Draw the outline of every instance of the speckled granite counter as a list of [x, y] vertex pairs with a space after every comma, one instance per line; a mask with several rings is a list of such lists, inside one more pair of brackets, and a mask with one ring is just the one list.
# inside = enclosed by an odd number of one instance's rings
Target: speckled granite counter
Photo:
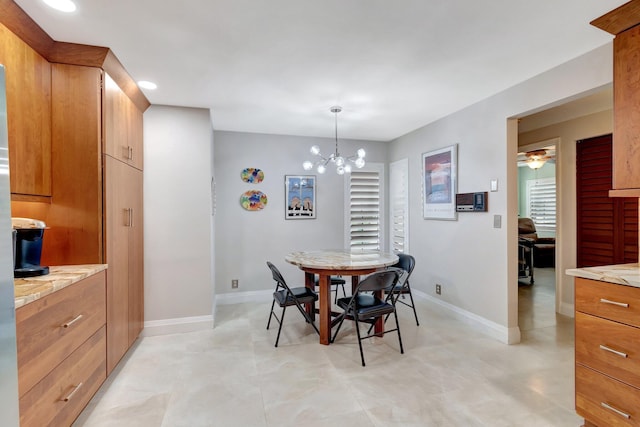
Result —
[[285, 257], [285, 261], [294, 265], [305, 268], [312, 268], [342, 270], [357, 270], [369, 268], [380, 268], [398, 263], [397, 255], [390, 253], [384, 253], [376, 251], [357, 251], [353, 252], [342, 250], [322, 250], [320, 251], [306, 251], [292, 252]]
[[566, 274], [572, 276], [589, 279], [637, 287], [640, 287], [640, 267], [638, 263], [634, 263], [632, 264], [625, 264], [569, 269], [566, 270]]
[[34, 277], [14, 279], [15, 305], [15, 309], [20, 307], [79, 281], [83, 279], [106, 269], [107, 264], [94, 264], [90, 265], [82, 265], [52, 266], [48, 275]]

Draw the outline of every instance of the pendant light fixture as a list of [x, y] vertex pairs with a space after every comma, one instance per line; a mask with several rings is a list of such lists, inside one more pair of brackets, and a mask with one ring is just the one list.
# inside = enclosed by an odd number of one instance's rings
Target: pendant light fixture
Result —
[[365, 164], [364, 158], [366, 154], [365, 150], [361, 148], [357, 150], [357, 154], [347, 157], [341, 156], [338, 150], [338, 141], [337, 116], [343, 109], [339, 106], [334, 106], [329, 109], [335, 116], [335, 152], [326, 157], [321, 154], [319, 146], [317, 145], [312, 146], [310, 150], [311, 154], [320, 158], [314, 162], [306, 160], [303, 164], [303, 168], [308, 171], [315, 168], [319, 174], [323, 174], [326, 170], [326, 168], [329, 163], [333, 163], [336, 168], [336, 172], [340, 175], [351, 172], [352, 168], [352, 163], [357, 168], [362, 168]]

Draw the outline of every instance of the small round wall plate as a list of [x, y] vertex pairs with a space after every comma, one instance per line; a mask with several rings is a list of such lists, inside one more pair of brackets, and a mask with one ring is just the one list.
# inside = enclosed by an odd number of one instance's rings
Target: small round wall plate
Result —
[[244, 182], [253, 183], [261, 183], [264, 178], [264, 173], [261, 169], [255, 168], [245, 168], [241, 173], [241, 177]]
[[240, 202], [242, 206], [245, 210], [251, 211], [255, 211], [262, 210], [266, 206], [267, 202], [267, 196], [263, 192], [256, 190], [251, 190], [245, 192], [241, 195]]

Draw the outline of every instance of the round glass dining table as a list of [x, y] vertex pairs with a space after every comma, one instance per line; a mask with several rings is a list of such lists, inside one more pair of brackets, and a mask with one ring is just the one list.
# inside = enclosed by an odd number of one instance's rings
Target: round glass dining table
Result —
[[[305, 286], [313, 290], [316, 284], [315, 275], [319, 276], [318, 282], [320, 291], [319, 296], [319, 325], [320, 335], [319, 342], [326, 345], [330, 343], [332, 320], [332, 305], [330, 287], [330, 279], [331, 275], [352, 276], [352, 290], [354, 290], [359, 282], [359, 276], [369, 274], [386, 267], [396, 264], [398, 260], [398, 256], [392, 253], [386, 253], [378, 251], [316, 250], [318, 251], [303, 251], [291, 252], [285, 257], [285, 261], [298, 267], [305, 272]], [[382, 332], [385, 324], [381, 318], [375, 325], [375, 332]], [[315, 307], [310, 303], [306, 308], [313, 320], [315, 316]]]

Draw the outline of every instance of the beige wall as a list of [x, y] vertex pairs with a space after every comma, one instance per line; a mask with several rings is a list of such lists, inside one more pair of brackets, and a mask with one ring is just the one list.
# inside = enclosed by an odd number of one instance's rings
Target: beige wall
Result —
[[573, 316], [573, 278], [563, 274], [566, 269], [576, 267], [576, 174], [576, 141], [583, 139], [601, 135], [611, 133], [613, 128], [613, 121], [612, 110], [607, 110], [520, 134], [518, 145], [523, 146], [558, 137], [560, 141], [557, 151], [558, 217], [557, 236], [556, 276], [559, 300], [557, 309], [563, 314]]

